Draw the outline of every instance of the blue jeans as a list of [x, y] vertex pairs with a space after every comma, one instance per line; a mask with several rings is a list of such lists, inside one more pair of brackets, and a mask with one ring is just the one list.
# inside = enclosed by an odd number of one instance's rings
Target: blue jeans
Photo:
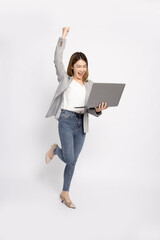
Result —
[[61, 109], [61, 113], [59, 118], [58, 127], [61, 144], [62, 148], [58, 147], [54, 150], [54, 152], [66, 165], [64, 170], [64, 174], [63, 191], [69, 191], [71, 182], [75, 167], [76, 162], [80, 153], [82, 149], [83, 145], [86, 135], [83, 130], [83, 114], [81, 114], [71, 111], [63, 109]]

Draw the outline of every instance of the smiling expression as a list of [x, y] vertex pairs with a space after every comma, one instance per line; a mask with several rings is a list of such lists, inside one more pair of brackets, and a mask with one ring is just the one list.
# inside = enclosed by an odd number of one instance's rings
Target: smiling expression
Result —
[[74, 76], [73, 77], [77, 80], [82, 80], [82, 79], [84, 75], [87, 70], [87, 65], [85, 61], [81, 59], [77, 61], [72, 68], [74, 72]]

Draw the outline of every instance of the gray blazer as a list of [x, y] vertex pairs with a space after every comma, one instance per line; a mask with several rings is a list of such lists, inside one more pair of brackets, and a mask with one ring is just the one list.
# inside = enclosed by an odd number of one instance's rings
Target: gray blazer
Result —
[[[55, 93], [52, 100], [51, 104], [47, 113], [45, 117], [47, 118], [53, 116], [58, 120], [61, 112], [61, 106], [63, 97], [63, 93], [67, 88], [73, 79], [73, 76], [69, 76], [65, 70], [63, 63], [63, 51], [65, 47], [66, 43], [66, 39], [59, 37], [55, 51], [54, 56], [54, 62], [56, 70], [56, 74], [58, 79], [59, 84]], [[102, 113], [102, 111], [97, 113], [94, 108], [90, 108], [92, 109], [85, 109], [84, 112], [83, 123], [84, 133], [88, 132], [89, 130], [89, 114], [93, 115], [97, 117], [101, 115]], [[88, 79], [88, 82], [85, 82], [86, 93], [85, 100], [85, 104], [86, 104], [90, 93], [93, 82], [94, 81], [92, 81]]]

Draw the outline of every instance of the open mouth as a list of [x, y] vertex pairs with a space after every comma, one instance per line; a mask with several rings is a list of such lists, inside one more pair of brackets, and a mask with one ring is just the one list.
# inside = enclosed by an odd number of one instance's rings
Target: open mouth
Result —
[[83, 76], [83, 73], [78, 73], [79, 76]]

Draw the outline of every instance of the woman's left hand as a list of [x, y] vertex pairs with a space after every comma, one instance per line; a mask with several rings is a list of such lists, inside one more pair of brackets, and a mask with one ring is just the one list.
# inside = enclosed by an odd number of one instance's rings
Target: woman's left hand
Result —
[[103, 102], [99, 104], [98, 109], [96, 106], [95, 108], [96, 112], [99, 112], [108, 108], [109, 106], [108, 107], [106, 102]]

